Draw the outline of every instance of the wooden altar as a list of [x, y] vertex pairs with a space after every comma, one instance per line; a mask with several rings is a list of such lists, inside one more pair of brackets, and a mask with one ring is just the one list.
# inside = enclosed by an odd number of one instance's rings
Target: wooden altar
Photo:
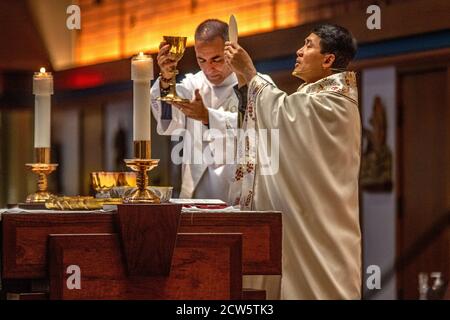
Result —
[[[171, 227], [154, 220], [155, 215], [146, 214], [146, 206], [139, 206], [146, 221], [132, 218], [137, 208], [133, 206], [119, 206], [118, 210], [89, 212], [58, 212], [38, 211], [15, 213], [9, 212], [3, 213], [1, 222], [2, 242], [2, 290], [6, 297], [21, 299], [239, 299], [263, 299], [266, 293], [242, 287], [242, 275], [281, 275], [281, 212], [241, 212], [208, 211], [182, 212], [177, 220], [172, 219], [171, 225], [175, 225], [175, 238], [168, 242]], [[153, 223], [159, 227], [145, 228], [146, 223]], [[134, 220], [127, 223], [128, 227], [124, 227], [124, 220]], [[167, 210], [164, 208], [153, 207], [152, 210]]]

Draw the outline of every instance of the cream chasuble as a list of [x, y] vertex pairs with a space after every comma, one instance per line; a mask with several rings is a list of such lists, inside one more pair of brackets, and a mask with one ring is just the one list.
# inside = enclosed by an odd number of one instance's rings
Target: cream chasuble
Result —
[[[232, 191], [240, 189], [242, 194], [235, 198], [235, 203], [240, 203], [242, 209], [265, 210], [280, 210], [283, 214], [283, 246], [281, 292], [281, 299], [359, 299], [361, 295], [361, 240], [358, 201], [358, 179], [360, 162], [361, 125], [357, 102], [356, 78], [354, 72], [341, 72], [322, 79], [314, 83], [302, 85], [297, 92], [289, 96], [260, 77], [256, 75], [249, 84], [248, 103], [244, 129], [260, 131], [266, 129], [279, 131], [279, 165], [272, 155], [276, 141], [267, 144], [261, 137], [261, 133], [246, 138], [245, 143], [240, 143], [238, 151], [239, 163]], [[268, 298], [276, 297], [276, 284], [264, 283], [268, 276], [253, 280], [268, 291]]]

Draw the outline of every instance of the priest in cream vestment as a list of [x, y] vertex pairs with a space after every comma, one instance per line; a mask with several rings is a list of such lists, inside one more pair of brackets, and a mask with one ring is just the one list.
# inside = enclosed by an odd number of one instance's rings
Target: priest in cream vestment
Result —
[[[333, 25], [322, 25], [315, 29], [305, 40], [304, 46], [298, 50], [294, 74], [305, 81], [295, 93], [288, 95], [257, 75], [250, 57], [239, 45], [227, 42], [225, 48], [226, 59], [238, 76], [240, 84], [248, 84], [248, 100], [243, 129], [254, 130], [259, 134], [246, 136], [246, 142], [240, 145], [239, 164], [233, 188], [240, 187], [235, 200], [243, 209], [262, 210], [280, 210], [283, 215], [282, 271], [281, 286], [268, 277], [255, 278], [254, 285], [267, 290], [268, 298], [275, 298], [279, 289], [281, 299], [361, 299], [361, 240], [358, 201], [358, 182], [360, 159], [361, 128], [355, 74], [344, 70], [355, 54], [356, 46], [354, 39], [346, 29]], [[262, 139], [261, 129], [278, 130], [278, 141], [267, 143]], [[278, 159], [272, 154], [277, 142], [279, 150]]]

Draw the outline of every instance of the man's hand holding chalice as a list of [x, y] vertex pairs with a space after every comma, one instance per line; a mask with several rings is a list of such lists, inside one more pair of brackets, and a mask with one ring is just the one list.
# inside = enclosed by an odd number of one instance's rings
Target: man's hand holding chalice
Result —
[[171, 45], [165, 41], [162, 41], [159, 46], [159, 51], [157, 57], [157, 62], [159, 66], [160, 70], [160, 87], [165, 90], [169, 88], [172, 77], [174, 77], [178, 61], [174, 59], [174, 57], [169, 53]]

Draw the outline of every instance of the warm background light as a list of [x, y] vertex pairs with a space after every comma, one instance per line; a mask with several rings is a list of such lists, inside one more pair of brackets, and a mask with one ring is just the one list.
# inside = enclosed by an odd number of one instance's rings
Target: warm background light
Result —
[[76, 65], [89, 64], [129, 57], [140, 51], [156, 52], [163, 35], [176, 35], [188, 37], [188, 46], [193, 44], [195, 27], [202, 21], [209, 18], [217, 18], [227, 22], [230, 15], [234, 14], [237, 18], [240, 36], [254, 34], [293, 26], [299, 24], [299, 0], [250, 0], [246, 1], [238, 0], [179, 0], [175, 1], [135, 0], [80, 0], [79, 4], [82, 12], [82, 24], [76, 42]]

